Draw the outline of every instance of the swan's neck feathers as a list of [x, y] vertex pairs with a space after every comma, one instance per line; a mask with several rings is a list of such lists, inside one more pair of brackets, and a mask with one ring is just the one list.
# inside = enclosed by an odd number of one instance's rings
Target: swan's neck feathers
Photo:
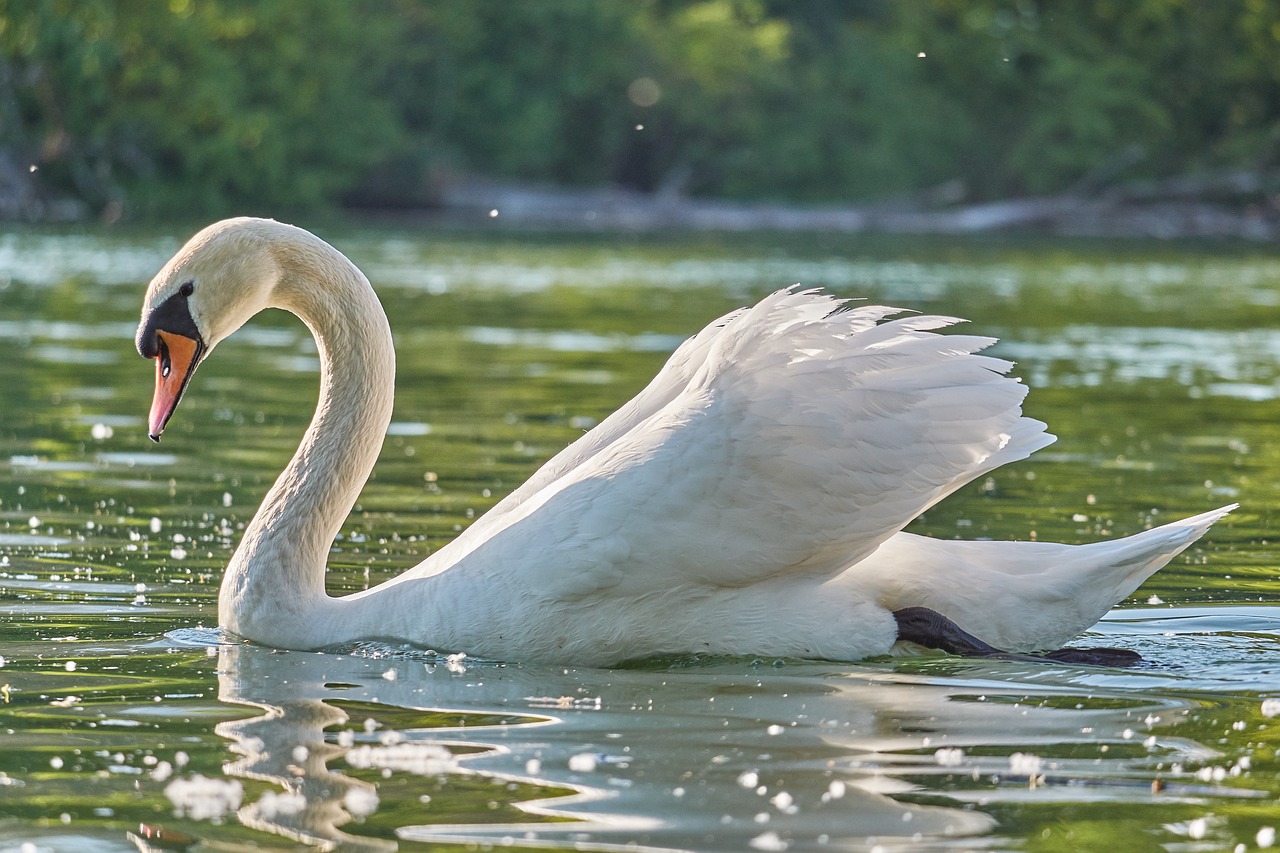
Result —
[[301, 229], [288, 229], [273, 245], [282, 274], [273, 291], [273, 305], [298, 315], [315, 335], [321, 364], [321, 385], [316, 412], [294, 456], [263, 500], [224, 576], [218, 616], [223, 626], [246, 636], [273, 636], [283, 645], [325, 628], [315, 625], [328, 601], [323, 580], [330, 547], [375, 463], [390, 419], [393, 405], [395, 359], [387, 317], [366, 277], [338, 251]]

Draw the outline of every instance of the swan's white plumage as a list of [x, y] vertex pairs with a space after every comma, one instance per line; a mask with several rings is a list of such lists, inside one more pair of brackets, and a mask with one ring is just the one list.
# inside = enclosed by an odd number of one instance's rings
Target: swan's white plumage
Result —
[[[873, 325], [890, 310], [874, 307], [838, 313], [839, 302], [815, 293], [779, 292], [722, 326], [703, 330], [712, 339], [704, 359], [663, 404], [639, 415], [612, 440], [592, 449], [512, 510], [498, 507], [484, 536], [490, 562], [554, 595], [573, 596], [609, 591], [628, 596], [683, 585], [738, 588], [792, 573], [827, 579], [868, 553], [938, 499], [993, 466], [992, 458], [1017, 459], [1051, 440], [1038, 423], [1019, 418], [1018, 407], [1026, 388], [1004, 377], [1009, 363], [972, 354], [990, 343], [989, 339], [927, 333], [935, 318], [910, 318]], [[428, 564], [453, 562], [458, 556], [446, 549]]]
[[[194, 300], [215, 344], [242, 318], [274, 304], [300, 314], [319, 339], [324, 374], [319, 410], [293, 461], [272, 490], [229, 566], [219, 606], [224, 626], [267, 644], [312, 648], [377, 637], [501, 658], [597, 663], [668, 652], [756, 653], [853, 659], [888, 651], [897, 636], [891, 610], [914, 605], [933, 607], [991, 643], [1014, 649], [1051, 648], [1078, 634], [1208, 528], [1225, 509], [1114, 542], [1082, 546], [1001, 542], [937, 542], [899, 531], [918, 514], [974, 478], [1053, 442], [1042, 423], [1020, 415], [1026, 387], [1008, 376], [1010, 362], [980, 354], [993, 339], [938, 331], [957, 319], [901, 315], [896, 308], [848, 305], [816, 291], [783, 290], [719, 319], [681, 346], [643, 392], [553, 459], [448, 546], [387, 584], [341, 600], [323, 595], [324, 554], [374, 462], [389, 417], [394, 365], [385, 318], [365, 278], [340, 253], [302, 230], [263, 220], [231, 220], [202, 231], [153, 281], [146, 306], [154, 306], [198, 272]], [[271, 283], [242, 281], [250, 273]]]

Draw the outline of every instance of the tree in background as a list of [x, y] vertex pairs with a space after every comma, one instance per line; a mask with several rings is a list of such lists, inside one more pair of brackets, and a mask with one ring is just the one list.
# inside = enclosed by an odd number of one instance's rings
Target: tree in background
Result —
[[32, 193], [31, 164], [45, 193], [78, 198], [92, 211], [141, 215], [280, 212], [334, 205], [421, 206], [432, 203], [437, 179], [457, 172], [564, 185], [610, 184], [648, 191], [784, 200], [844, 202], [905, 194], [950, 181], [975, 199], [1097, 186], [1114, 177], [1164, 176], [1212, 168], [1271, 168], [1280, 128], [1280, 5], [1259, 0], [1083, 0], [1070, 4], [1027, 0], [555, 0], [0, 0], [0, 216], [5, 195]]
[[1222, 3], [1211, 0], [1093, 0], [1065, 5], [1044, 0], [938, 0], [898, 6], [894, 28], [896, 37], [928, 54], [928, 86], [962, 107], [974, 129], [955, 152], [973, 185], [985, 196], [1058, 191], [1092, 175], [1125, 168], [1134, 176], [1164, 176], [1222, 166], [1257, 167], [1271, 158], [1280, 126], [1280, 65], [1273, 60], [1280, 48], [1280, 5], [1262, 0]]
[[37, 167], [49, 183], [101, 210], [127, 205], [137, 213], [199, 212], [268, 204], [287, 208], [329, 204], [356, 177], [397, 149], [403, 133], [390, 103], [371, 94], [382, 77], [383, 49], [394, 36], [389, 19], [363, 15], [358, 3], [296, 3], [289, 0], [169, 0], [0, 0], [0, 144], [12, 160]]

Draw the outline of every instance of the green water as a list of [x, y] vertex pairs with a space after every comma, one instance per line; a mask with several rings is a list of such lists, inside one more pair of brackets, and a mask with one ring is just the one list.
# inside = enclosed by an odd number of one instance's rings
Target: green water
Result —
[[1131, 671], [929, 657], [846, 664], [760, 660], [674, 660], [615, 670], [503, 665], [372, 645], [341, 654], [283, 653], [233, 642], [216, 632], [215, 597], [222, 564], [309, 419], [316, 396], [316, 350], [301, 324], [281, 312], [257, 318], [205, 363], [159, 447], [145, 438], [153, 368], [132, 350], [142, 287], [188, 232], [0, 234], [0, 850], [293, 849], [425, 850], [456, 845], [724, 850], [917, 849], [1256, 849], [1280, 823], [1280, 723], [1266, 698], [1280, 695], [1280, 582], [1270, 540], [1280, 475], [1280, 253], [1256, 247], [840, 239], [486, 235], [343, 227], [322, 232], [368, 272], [390, 314], [400, 361], [396, 416], [377, 469], [331, 553], [330, 591], [346, 593], [395, 575], [453, 536], [566, 443], [640, 389], [677, 343], [723, 312], [791, 282], [972, 320], [970, 332], [994, 335], [1032, 389], [1026, 408], [1059, 435], [1059, 443], [947, 500], [912, 529], [943, 537], [1093, 541], [1237, 501], [1243, 506], [1100, 625], [1087, 641], [1138, 649], [1149, 664]]

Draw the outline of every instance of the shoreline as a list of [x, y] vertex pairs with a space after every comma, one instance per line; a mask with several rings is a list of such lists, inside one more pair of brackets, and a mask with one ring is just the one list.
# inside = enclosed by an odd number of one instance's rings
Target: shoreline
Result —
[[1280, 197], [1266, 192], [1278, 176], [1234, 173], [1221, 175], [1136, 184], [1094, 193], [1076, 193], [975, 203], [930, 204], [942, 189], [904, 200], [858, 205], [803, 205], [704, 199], [668, 194], [649, 194], [614, 188], [571, 189], [477, 179], [454, 179], [437, 186], [437, 205], [431, 208], [371, 209], [371, 213], [423, 214], [477, 222], [496, 217], [514, 226], [646, 232], [668, 230], [740, 232], [766, 231], [862, 234], [866, 233], [959, 235], [1013, 233], [1052, 236], [1142, 238], [1163, 240], [1215, 238], [1264, 242], [1280, 240]]

